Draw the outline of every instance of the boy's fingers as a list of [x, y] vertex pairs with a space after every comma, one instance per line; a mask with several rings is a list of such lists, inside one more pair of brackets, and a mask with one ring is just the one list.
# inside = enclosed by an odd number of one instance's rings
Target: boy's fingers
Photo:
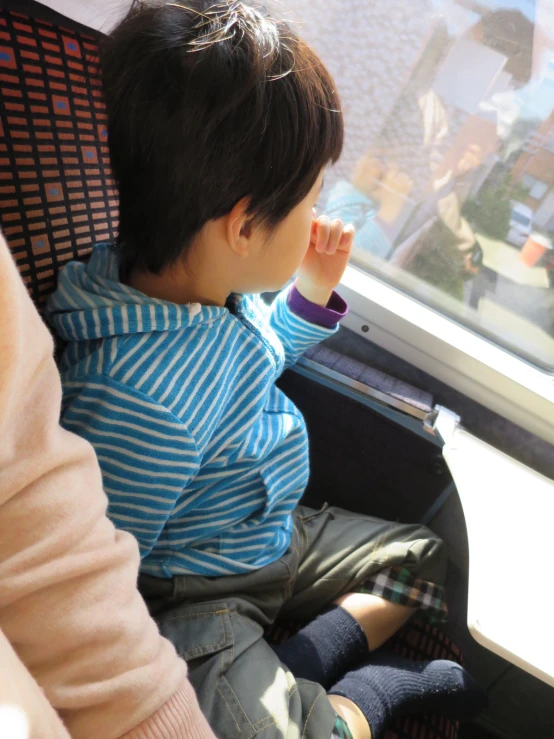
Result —
[[312, 220], [312, 225], [310, 237], [310, 241], [311, 245], [315, 246], [317, 242], [318, 226], [317, 220], [314, 216], [313, 222]]
[[316, 253], [325, 253], [328, 243], [331, 230], [331, 224], [330, 219], [326, 216], [321, 216], [317, 221]]
[[355, 227], [351, 224], [344, 226], [340, 219], [331, 220], [328, 216], [322, 215], [318, 219], [313, 221], [312, 228], [311, 242], [315, 247], [317, 253], [331, 255], [335, 254], [337, 250], [344, 251], [350, 251], [355, 234]]
[[326, 254], [333, 255], [336, 251], [339, 245], [340, 241], [343, 231], [343, 222], [339, 219], [334, 219], [331, 223], [330, 234], [328, 243], [326, 249]]
[[338, 249], [342, 251], [349, 251], [352, 246], [354, 240], [355, 234], [355, 228], [352, 224], [348, 224], [344, 229], [339, 243]]

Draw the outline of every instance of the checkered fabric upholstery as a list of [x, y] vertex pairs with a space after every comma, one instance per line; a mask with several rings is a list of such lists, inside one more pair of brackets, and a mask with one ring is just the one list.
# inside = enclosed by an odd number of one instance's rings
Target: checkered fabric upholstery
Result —
[[[111, 174], [106, 141], [106, 118], [98, 70], [98, 36], [71, 27], [0, 9], [0, 224], [25, 282], [39, 310], [55, 286], [58, 270], [70, 259], [85, 258], [95, 241], [112, 241], [116, 237], [118, 220], [117, 196]], [[392, 644], [395, 650], [411, 659], [450, 658], [460, 661], [459, 651], [441, 632], [431, 626], [413, 626], [401, 633]], [[385, 739], [456, 739], [459, 731], [455, 724], [434, 715], [400, 721], [387, 735]], [[287, 630], [282, 625], [273, 632], [281, 639], [286, 637]]]
[[7, 11], [0, 11], [0, 224], [23, 277], [37, 305], [41, 307], [54, 287], [59, 269], [67, 260], [85, 257], [94, 242], [112, 240], [117, 233], [117, 197], [111, 177], [106, 139], [106, 118], [99, 77], [97, 38]]

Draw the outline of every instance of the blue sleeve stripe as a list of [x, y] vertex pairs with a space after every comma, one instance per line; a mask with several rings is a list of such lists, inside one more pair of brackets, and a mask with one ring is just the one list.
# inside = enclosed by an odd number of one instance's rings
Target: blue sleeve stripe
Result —
[[[166, 428], [177, 429], [183, 429], [183, 424], [165, 408], [152, 401], [137, 397], [125, 387], [125, 392], [105, 384], [89, 382], [83, 387], [82, 383], [69, 381], [65, 384], [70, 390], [73, 386], [81, 390], [79, 398], [83, 403], [88, 399], [92, 403], [98, 403], [117, 414], [128, 413], [135, 419], [140, 419], [146, 421], [150, 424], [154, 424], [154, 429], [159, 424]], [[106, 395], [110, 397], [111, 403], [105, 400]]]
[[131, 490], [125, 490], [120, 487], [112, 487], [108, 484], [106, 484], [107, 475], [104, 473], [104, 491], [112, 497], [109, 499], [122, 498], [128, 498], [139, 501], [145, 501], [153, 503], [159, 503], [166, 508], [169, 501], [171, 501], [171, 497], [157, 496], [152, 493], [144, 493], [138, 492], [134, 486], [130, 486]]
[[[76, 395], [66, 394], [65, 397], [71, 404], [68, 416], [73, 424], [86, 428], [100, 431], [105, 423], [108, 428], [121, 428], [127, 431], [126, 437], [132, 439], [144, 436], [144, 427], [133, 423], [125, 417], [126, 413], [133, 419], [141, 418], [143, 414], [134, 413], [130, 410], [122, 409], [104, 401], [98, 411], [106, 410], [107, 412], [94, 412], [91, 408], [96, 407], [93, 400], [88, 401], [81, 397], [72, 402]], [[163, 432], [155, 428], [148, 428], [148, 439], [153, 440], [163, 440], [164, 444], [170, 445], [176, 441], [182, 445], [173, 423], [156, 424], [155, 418], [152, 422], [159, 428], [171, 428], [171, 433]], [[81, 417], [91, 419], [91, 424], [75, 420]], [[123, 418], [118, 418], [116, 414], [120, 414]], [[64, 425], [67, 419], [64, 415]], [[184, 449], [185, 454], [189, 453]]]
[[270, 319], [270, 324], [279, 337], [285, 349], [285, 366], [292, 366], [308, 348], [330, 336], [336, 331], [337, 327], [330, 329], [318, 326], [302, 319], [291, 311], [288, 305], [288, 290], [283, 290], [273, 304]]
[[[154, 471], [158, 466], [165, 470], [168, 468], [177, 468], [180, 470], [185, 470], [190, 469], [196, 472], [198, 465], [195, 456], [195, 452], [193, 448], [189, 448], [189, 456], [194, 457], [190, 460], [171, 460], [165, 452], [165, 450], [148, 443], [148, 447], [152, 454], [150, 455], [142, 454], [131, 451], [129, 447], [99, 442], [95, 442], [95, 448], [107, 452], [112, 459], [117, 460], [121, 458], [125, 458], [130, 461], [134, 460], [145, 465]], [[183, 479], [180, 473], [173, 473], [166, 470], [166, 476], [178, 479]]]
[[[124, 474], [131, 483], [136, 485], [140, 484], [146, 487], [148, 485], [155, 485], [163, 489], [179, 491], [183, 489], [183, 481], [188, 480], [191, 472], [191, 468], [184, 469], [179, 473], [168, 473], [158, 469], [153, 465], [142, 465], [138, 467], [131, 462], [134, 460], [129, 460], [130, 464], [125, 463], [120, 458], [116, 458], [103, 454], [98, 454], [98, 460], [105, 464], [106, 470], [123, 470]], [[179, 481], [172, 485], [172, 481]], [[196, 468], [192, 468], [194, 473]]]
[[[129, 481], [129, 477], [123, 477], [110, 471], [111, 460], [102, 460], [104, 464], [101, 465], [102, 475], [113, 482], [118, 484], [118, 488], [130, 493], [133, 489], [142, 488], [146, 490], [153, 490], [153, 483], [139, 473], [135, 475], [140, 479]], [[166, 497], [168, 504], [172, 503], [182, 490], [181, 486], [173, 485], [165, 485], [156, 481], [155, 486], [155, 492], [161, 495], [165, 490], [172, 494]], [[172, 510], [174, 505], [167, 509]]]
[[[141, 397], [138, 392], [106, 380], [104, 384], [91, 383], [81, 389], [80, 395], [73, 399], [64, 418], [69, 428], [78, 424], [80, 434], [94, 445], [110, 497], [109, 514], [117, 524], [132, 529], [139, 542], [144, 557], [157, 540], [183, 490], [199, 470], [199, 456], [195, 443], [188, 433], [187, 428], [166, 410], [149, 399]], [[140, 426], [140, 415], [149, 422]], [[175, 446], [167, 448], [170, 440]]]
[[[137, 431], [130, 430], [127, 425], [121, 422], [115, 423], [111, 418], [107, 424], [106, 419], [94, 414], [94, 418], [85, 411], [72, 408], [64, 418], [64, 425], [79, 433], [81, 428], [85, 431], [90, 441], [95, 447], [107, 439], [115, 439], [123, 443], [123, 447], [140, 454], [144, 449], [159, 450], [159, 446], [154, 443], [149, 439], [140, 438]], [[197, 458], [196, 450], [184, 448], [182, 439], [177, 434], [172, 437], [164, 440], [164, 450], [168, 461], [174, 460], [178, 462], [187, 457]], [[129, 433], [121, 433], [117, 431], [102, 430], [102, 420], [110, 429], [113, 425], [117, 428], [127, 429]], [[89, 423], [81, 420], [75, 420], [73, 416], [80, 414], [93, 422]]]
[[128, 500], [120, 501], [116, 494], [110, 501], [110, 514], [114, 515], [119, 512], [123, 515], [136, 514], [139, 518], [134, 520], [145, 521], [153, 531], [157, 531], [160, 525], [164, 524], [167, 517], [165, 509], [161, 511], [155, 507], [139, 505], [137, 502], [129, 502]]

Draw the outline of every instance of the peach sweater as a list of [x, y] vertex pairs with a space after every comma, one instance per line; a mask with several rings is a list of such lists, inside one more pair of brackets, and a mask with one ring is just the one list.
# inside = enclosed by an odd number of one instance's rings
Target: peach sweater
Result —
[[216, 739], [201, 712], [186, 673], [186, 664], [177, 655], [171, 644], [161, 637], [136, 588], [139, 554], [133, 536], [115, 529], [105, 515], [107, 503], [95, 454], [89, 443], [59, 427], [61, 386], [52, 354], [53, 343], [21, 281], [4, 240], [0, 234], [0, 704], [9, 696], [26, 711], [33, 737], [67, 737], [54, 712], [43, 712], [42, 695], [26, 671], [32, 675], [74, 739]]

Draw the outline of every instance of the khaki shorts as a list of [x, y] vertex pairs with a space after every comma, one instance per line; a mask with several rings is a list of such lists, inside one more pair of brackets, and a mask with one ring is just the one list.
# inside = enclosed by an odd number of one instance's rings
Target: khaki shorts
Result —
[[259, 736], [265, 739], [328, 739], [333, 731], [336, 715], [322, 687], [314, 683], [295, 679], [264, 639], [264, 629], [279, 617], [308, 621], [337, 597], [353, 590], [378, 571], [391, 566], [405, 568], [422, 580], [443, 584], [446, 572], [446, 559], [442, 542], [425, 527], [392, 523], [334, 508], [326, 508], [319, 512], [298, 506], [294, 516], [294, 529], [289, 550], [278, 561], [250, 574], [223, 577], [179, 576], [167, 580], [144, 575], [139, 578], [139, 587], [163, 633], [189, 663], [191, 681], [197, 692], [200, 705], [219, 739], [248, 739]]

